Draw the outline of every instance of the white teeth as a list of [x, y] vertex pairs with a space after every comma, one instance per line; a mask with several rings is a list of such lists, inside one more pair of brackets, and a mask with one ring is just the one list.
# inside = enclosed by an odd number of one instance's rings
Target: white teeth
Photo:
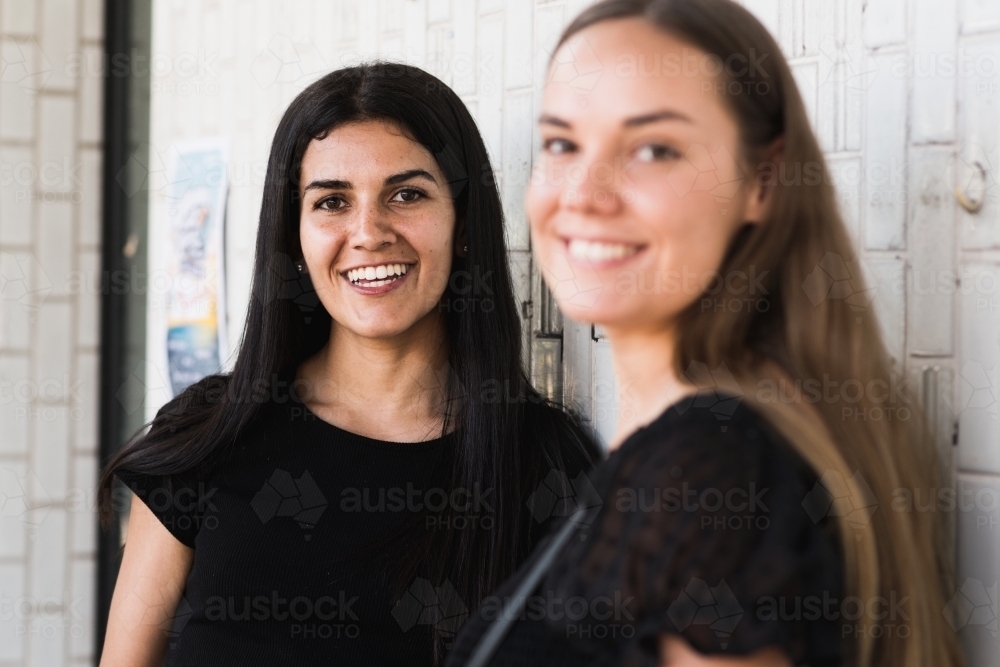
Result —
[[640, 246], [590, 241], [579, 239], [572, 239], [568, 245], [568, 252], [572, 257], [594, 261], [604, 261], [624, 258], [636, 253]]
[[406, 274], [408, 267], [406, 264], [387, 264], [383, 265], [362, 267], [346, 271], [347, 278], [352, 282], [357, 283], [362, 280], [367, 281], [365, 286], [378, 286], [390, 283], [394, 280], [393, 276], [401, 276]]

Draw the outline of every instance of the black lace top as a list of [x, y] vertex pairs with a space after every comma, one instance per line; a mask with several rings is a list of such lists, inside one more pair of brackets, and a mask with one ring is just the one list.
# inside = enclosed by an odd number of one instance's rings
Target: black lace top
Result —
[[[796, 665], [840, 665], [843, 653], [842, 640], [855, 629], [843, 610], [843, 562], [834, 518], [826, 514], [828, 494], [814, 473], [760, 414], [739, 398], [719, 393], [685, 399], [628, 438], [584, 483], [576, 485], [576, 506], [593, 506], [584, 524], [563, 549], [493, 657], [492, 665], [658, 665], [659, 635], [679, 634], [700, 653], [745, 655], [765, 646], [781, 646]], [[552, 538], [546, 539], [517, 573], [475, 612], [462, 630], [445, 665], [462, 666], [492, 620], [498, 617], [506, 599]]]

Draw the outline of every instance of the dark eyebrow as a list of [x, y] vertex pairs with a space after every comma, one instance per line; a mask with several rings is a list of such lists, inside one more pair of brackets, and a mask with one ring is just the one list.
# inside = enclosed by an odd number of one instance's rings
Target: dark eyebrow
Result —
[[677, 111], [668, 109], [630, 118], [625, 120], [623, 124], [626, 127], [633, 127], [663, 120], [677, 120], [692, 123], [693, 121], [690, 117]]
[[[416, 177], [424, 178], [436, 184], [436, 179], [428, 171], [418, 168], [393, 175], [385, 179], [385, 185], [392, 185], [400, 183]], [[303, 191], [307, 191], [315, 189], [334, 190], [348, 190], [353, 188], [349, 181], [339, 180], [316, 180], [307, 185]]]
[[[634, 127], [662, 120], [677, 120], [691, 123], [693, 120], [688, 116], [677, 111], [667, 109], [626, 119], [622, 125], [626, 127]], [[568, 129], [572, 128], [569, 122], [554, 116], [544, 114], [539, 117], [539, 124], [547, 124]]]
[[433, 183], [437, 183], [436, 179], [430, 173], [423, 169], [416, 168], [389, 177], [385, 179], [385, 185], [392, 185], [400, 183], [416, 177], [423, 178]]
[[317, 180], [308, 184], [304, 189], [305, 192], [313, 189], [351, 189], [351, 185], [349, 181], [335, 180]]
[[543, 114], [539, 117], [539, 124], [549, 124], [568, 129], [571, 127], [570, 123], [557, 117], [549, 115]]

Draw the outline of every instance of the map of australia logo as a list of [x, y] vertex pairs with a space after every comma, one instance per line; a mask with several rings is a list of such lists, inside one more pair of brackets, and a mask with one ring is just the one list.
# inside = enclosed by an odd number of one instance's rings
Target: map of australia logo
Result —
[[[294, 479], [290, 473], [277, 468], [251, 501], [251, 506], [263, 523], [267, 523], [276, 517], [292, 517], [303, 530], [309, 531], [313, 529], [325, 510], [328, 503], [308, 471], [304, 471], [298, 479]], [[304, 537], [308, 541], [312, 535], [307, 533]]]

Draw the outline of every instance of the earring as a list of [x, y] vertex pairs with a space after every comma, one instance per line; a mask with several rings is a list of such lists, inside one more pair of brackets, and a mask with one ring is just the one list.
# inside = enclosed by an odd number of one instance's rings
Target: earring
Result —
[[463, 252], [468, 252], [468, 245], [464, 245], [463, 248]]
[[297, 270], [300, 274], [304, 273], [304, 269], [303, 262], [299, 261], [295, 263]]

